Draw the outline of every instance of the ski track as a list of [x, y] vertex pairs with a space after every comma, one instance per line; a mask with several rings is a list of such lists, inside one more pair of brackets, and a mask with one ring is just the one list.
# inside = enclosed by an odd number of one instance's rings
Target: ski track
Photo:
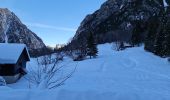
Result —
[[[167, 89], [165, 85], [168, 84], [170, 84], [170, 77], [166, 76], [168, 75], [161, 74], [140, 68], [142, 66], [138, 66], [141, 62], [138, 61], [134, 58], [129, 57], [131, 56], [124, 56], [114, 57], [114, 55], [110, 54], [113, 57], [109, 57], [105, 58], [105, 61], [103, 61], [100, 67], [101, 71], [101, 72], [105, 72], [109, 71], [109, 68], [107, 68], [112, 66], [116, 67], [112, 69], [114, 72], [114, 69], [119, 70], [125, 69], [130, 72], [129, 73], [130, 74], [133, 73], [135, 73], [131, 75], [133, 76], [127, 77], [124, 78], [126, 79], [120, 79], [121, 81], [119, 82], [118, 83], [125, 87], [129, 87], [134, 89], [137, 90], [144, 91], [148, 91], [161, 94], [166, 93], [167, 95], [170, 91], [170, 89]], [[130, 83], [126, 83], [120, 82], [123, 81], [127, 81], [125, 80], [129, 81], [133, 81], [129, 84]], [[114, 66], [115, 61], [116, 62], [119, 63], [119, 66]], [[149, 84], [144, 86], [139, 86], [143, 84], [141, 83], [147, 84]], [[118, 79], [113, 82], [113, 83], [119, 81], [119, 79]], [[156, 86], [151, 87], [152, 85], [150, 84], [154, 84]], [[117, 78], [116, 77], [112, 77], [113, 80]], [[158, 88], [156, 87], [160, 85], [163, 85]], [[164, 91], [163, 93], [158, 91]], [[129, 74], [125, 73], [127, 75]], [[121, 72], [123, 73], [125, 72]], [[111, 81], [111, 78], [110, 79]]]

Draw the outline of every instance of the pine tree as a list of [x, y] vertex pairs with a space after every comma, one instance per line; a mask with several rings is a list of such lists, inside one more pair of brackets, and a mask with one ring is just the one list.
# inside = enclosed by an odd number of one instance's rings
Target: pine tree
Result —
[[164, 36], [163, 47], [163, 55], [166, 56], [170, 56], [170, 18], [168, 18], [168, 20], [165, 26]]
[[145, 50], [152, 51], [153, 51], [154, 47], [154, 42], [152, 41], [155, 41], [156, 33], [158, 32], [158, 28], [160, 23], [158, 16], [154, 16], [150, 18], [149, 21], [148, 26], [148, 30], [145, 40]]
[[[167, 10], [166, 12], [165, 10], [166, 18], [166, 22], [165, 26], [164, 37], [163, 48], [163, 52], [165, 57], [170, 57], [170, 15], [169, 10], [170, 12], [170, 8], [168, 5]], [[167, 1], [168, 4], [170, 1], [168, 0]], [[168, 3], [168, 1], [169, 1], [169, 2]]]
[[135, 24], [135, 26], [132, 32], [131, 42], [132, 46], [139, 46], [140, 44], [141, 43], [142, 43], [141, 31], [143, 30], [141, 30], [140, 21], [136, 21]]
[[87, 55], [90, 56], [90, 60], [91, 58], [92, 57], [96, 57], [98, 52], [97, 45], [94, 40], [93, 34], [91, 32], [89, 36], [87, 39]]
[[163, 42], [161, 41], [164, 41], [164, 36], [163, 29], [161, 29], [160, 33], [157, 33], [154, 46], [154, 52], [156, 55], [163, 56]]
[[165, 12], [164, 11], [163, 9], [161, 13], [160, 11], [161, 17], [160, 22], [161, 24], [159, 26], [159, 30], [157, 34], [156, 35], [155, 41], [154, 44], [154, 52], [155, 54], [160, 56], [163, 57], [164, 55], [164, 50], [163, 52], [164, 48], [163, 43], [165, 39], [166, 27], [167, 21], [167, 17]]
[[167, 35], [166, 33], [164, 44], [163, 42], [163, 52], [165, 57], [168, 56], [169, 58], [170, 54], [170, 31]]

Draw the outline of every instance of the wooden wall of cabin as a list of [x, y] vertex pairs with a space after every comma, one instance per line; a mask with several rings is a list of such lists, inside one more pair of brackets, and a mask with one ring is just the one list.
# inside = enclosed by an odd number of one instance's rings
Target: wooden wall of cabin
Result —
[[0, 76], [12, 76], [16, 74], [15, 70], [13, 69], [15, 69], [15, 65], [11, 64], [1, 64], [0, 67]]
[[[20, 73], [22, 74], [25, 73], [23, 74], [27, 73], [22, 69], [26, 69], [26, 64], [29, 58], [27, 54], [27, 53], [26, 49], [24, 49], [19, 58], [15, 66], [15, 70], [16, 74]], [[24, 72], [23, 73], [23, 71], [24, 71]]]

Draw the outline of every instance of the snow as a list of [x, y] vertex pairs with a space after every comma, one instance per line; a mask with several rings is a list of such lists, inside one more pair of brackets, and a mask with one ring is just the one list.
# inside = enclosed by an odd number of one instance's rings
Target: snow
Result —
[[3, 16], [1, 23], [2, 21], [2, 29], [5, 31], [3, 32], [4, 34], [5, 43], [8, 43], [8, 39], [7, 32], [9, 28], [9, 25], [7, 25], [8, 21], [7, 23], [7, 17], [6, 13], [7, 9], [2, 9], [4, 10], [1, 10], [2, 15], [0, 16]]
[[5, 43], [8, 43], [8, 38], [6, 32], [5, 35]]
[[9, 28], [9, 26], [8, 24], [6, 29], [5, 27], [6, 30], [4, 32], [5, 36], [4, 40], [5, 38], [5, 43], [8, 43], [8, 39], [7, 32]]
[[8, 43], [0, 43], [0, 64], [15, 64], [18, 60], [22, 52], [25, 48], [27, 49], [25, 45], [26, 44], [18, 44], [10, 43], [12, 44]]
[[131, 25], [130, 21], [128, 24], [127, 22], [127, 24], [128, 29]]
[[123, 3], [120, 7], [121, 10], [124, 6]]
[[[40, 90], [35, 88], [31, 89], [28, 88], [28, 82], [23, 78], [18, 82], [14, 84], [8, 85], [9, 88], [5, 89], [3, 86], [2, 89], [3, 91], [0, 91], [0, 96], [2, 100], [11, 100], [14, 98], [18, 100], [77, 100], [170, 100], [170, 63], [165, 59], [156, 56], [151, 53], [147, 52], [143, 49], [145, 47], [140, 47], [130, 48], [123, 51], [114, 51], [113, 49], [114, 45], [109, 44], [98, 45], [99, 51], [99, 56], [94, 59], [88, 59], [83, 61], [77, 62], [73, 62], [70, 58], [65, 57], [63, 62], [60, 64], [67, 64], [67, 68], [64, 72], [71, 70], [77, 65], [77, 68], [73, 76], [62, 86], [58, 88], [50, 90]], [[36, 60], [32, 59], [28, 66], [32, 66], [35, 67], [35, 61]], [[1, 90], [1, 86], [0, 89]]]
[[167, 0], [163, 0], [164, 7], [168, 7], [169, 6], [166, 1]]
[[167, 0], [163, 0], [163, 3], [165, 11], [167, 11], [167, 7], [169, 6], [166, 1]]

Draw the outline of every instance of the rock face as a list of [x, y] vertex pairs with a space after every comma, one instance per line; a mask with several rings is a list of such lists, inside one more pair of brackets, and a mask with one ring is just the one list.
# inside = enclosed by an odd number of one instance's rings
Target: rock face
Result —
[[[160, 11], [160, 7], [161, 9], [163, 6], [163, 0], [107, 0], [101, 7], [100, 9], [96, 11], [92, 14], [86, 16], [79, 27], [74, 37], [73, 38], [72, 42], [79, 41], [79, 43], [81, 43], [80, 40], [83, 41], [85, 41], [87, 36], [88, 36], [90, 32], [93, 33], [96, 38], [97, 43], [102, 43], [111, 42], [115, 41], [118, 37], [123, 41], [130, 41], [131, 35], [132, 32], [136, 22], [139, 21], [140, 21], [140, 26], [142, 29], [141, 33], [143, 33], [143, 38], [147, 32], [147, 28], [148, 20], [152, 17], [150, 16], [158, 15]], [[168, 4], [169, 3], [168, 1], [170, 0], [167, 0]]]
[[19, 19], [15, 14], [7, 9], [4, 9], [0, 8], [0, 43], [4, 43], [5, 41], [5, 35], [7, 36], [9, 44], [10, 43], [22, 43], [26, 44], [31, 54], [32, 55], [33, 53], [35, 56], [37, 52], [38, 54], [38, 51], [42, 51], [46, 47], [42, 40], [33, 32], [26, 27]]

